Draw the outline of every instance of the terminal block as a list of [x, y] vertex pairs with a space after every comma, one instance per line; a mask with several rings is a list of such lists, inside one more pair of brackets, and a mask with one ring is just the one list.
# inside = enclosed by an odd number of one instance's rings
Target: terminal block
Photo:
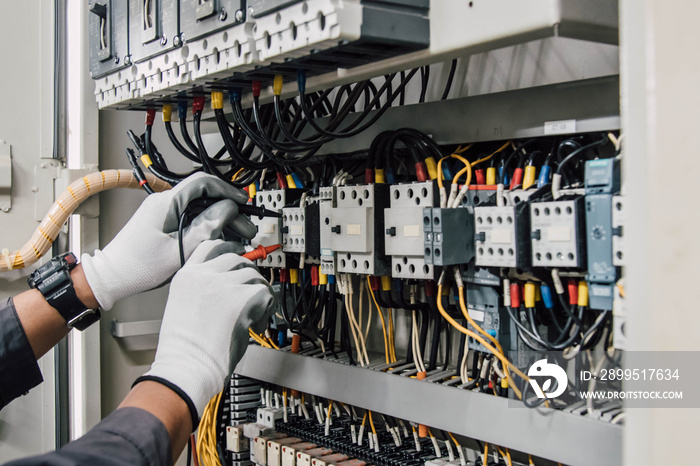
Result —
[[424, 256], [426, 264], [437, 266], [443, 266], [469, 263], [474, 257], [474, 231], [473, 214], [466, 208], [423, 208], [424, 240]]
[[426, 263], [424, 252], [424, 235], [423, 208], [435, 206], [438, 201], [434, 182], [426, 182], [392, 186], [390, 192], [391, 208], [384, 210], [385, 251], [387, 256], [391, 256], [391, 276], [395, 278], [418, 279], [434, 279], [435, 273], [433, 265]]
[[384, 254], [384, 219], [383, 210], [389, 206], [389, 186], [381, 184], [344, 186], [337, 188], [337, 206], [331, 209], [330, 223], [331, 227], [331, 248], [337, 255], [337, 272], [376, 275], [389, 275], [390, 262]]
[[319, 204], [312, 204], [302, 208], [298, 207], [282, 208], [282, 251], [289, 253], [304, 253], [310, 256], [318, 257], [320, 254], [319, 221]]
[[583, 196], [570, 200], [562, 200], [547, 202], [535, 202], [530, 205], [532, 257], [532, 266], [539, 267], [584, 268], [586, 263], [585, 248], [585, 230]]
[[[256, 236], [251, 242], [251, 246], [256, 247], [259, 245], [268, 246], [278, 244], [283, 244], [283, 237], [282, 232], [283, 222], [283, 218], [267, 217], [261, 219], [255, 216], [250, 219], [256, 225], [258, 231]], [[274, 211], [282, 211], [286, 205], [298, 199], [301, 195], [301, 190], [287, 189], [277, 190], [261, 191], [256, 194], [255, 202], [257, 206], [261, 206]], [[283, 250], [279, 250], [269, 253], [266, 259], [261, 259], [257, 261], [257, 266], [279, 268], [286, 268], [287, 264], [286, 256]]]
[[612, 211], [612, 230], [613, 264], [617, 267], [621, 267], [626, 265], [626, 252], [624, 236], [625, 216], [625, 198], [622, 196], [613, 196], [612, 199], [613, 206]]
[[530, 267], [530, 241], [529, 206], [525, 201], [514, 206], [496, 207], [474, 207], [475, 226], [476, 266], [482, 266], [509, 267], [526, 268]]

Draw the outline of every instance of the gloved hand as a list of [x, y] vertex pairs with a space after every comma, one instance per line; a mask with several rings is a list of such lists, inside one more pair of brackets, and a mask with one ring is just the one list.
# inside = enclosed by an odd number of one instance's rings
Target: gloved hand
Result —
[[[84, 253], [81, 259], [86, 279], [101, 307], [106, 310], [110, 310], [116, 300], [156, 288], [168, 282], [180, 267], [178, 240], [178, 225], [180, 216], [190, 201], [202, 197], [222, 199], [202, 212], [184, 230], [183, 238], [185, 258], [189, 257], [196, 247], [204, 241], [220, 237], [224, 226], [228, 226], [243, 237], [250, 239], [257, 233], [255, 227], [247, 217], [238, 215], [238, 204], [245, 204], [249, 198], [246, 193], [211, 175], [197, 173], [187, 178], [171, 190], [148, 196], [127, 224], [103, 250], [96, 250], [93, 256]], [[240, 246], [236, 252], [242, 254], [245, 250]]]
[[248, 328], [270, 317], [274, 308], [274, 298], [269, 284], [259, 273], [252, 262], [239, 256], [233, 243], [217, 240], [203, 242], [194, 252], [185, 265], [173, 278], [161, 328], [155, 360], [149, 371], [136, 381], [154, 380], [168, 386], [180, 395], [196, 413], [192, 413], [195, 429], [198, 422], [195, 418], [202, 413], [208, 401], [221, 390], [227, 377], [233, 370], [248, 346]]

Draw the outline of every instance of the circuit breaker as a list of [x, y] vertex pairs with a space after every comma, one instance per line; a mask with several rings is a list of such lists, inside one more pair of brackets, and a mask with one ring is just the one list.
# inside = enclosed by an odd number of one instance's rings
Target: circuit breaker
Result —
[[584, 203], [583, 197], [577, 197], [576, 199], [545, 202], [535, 202], [530, 205], [532, 257], [532, 266], [539, 267], [584, 268], [586, 263], [585, 248], [585, 236]]
[[244, 22], [246, 18], [246, 9], [244, 0], [179, 0], [180, 6], [180, 27], [182, 32], [181, 39], [191, 41], [221, 29], [232, 27]]
[[109, 73], [117, 71], [130, 65], [128, 37], [128, 7], [126, 1], [96, 0], [89, 2], [88, 6], [90, 13], [88, 20], [88, 30], [89, 40], [88, 49], [90, 74], [93, 79], [99, 78]]
[[514, 206], [492, 207], [474, 207], [475, 225], [476, 266], [514, 267], [525, 268], [530, 266], [530, 227], [529, 220], [530, 214], [528, 204], [522, 202]]
[[337, 272], [376, 275], [390, 275], [390, 262], [384, 252], [384, 209], [389, 206], [389, 186], [381, 184], [344, 186], [337, 188], [337, 206], [331, 210], [330, 222], [331, 228], [331, 248], [337, 255]]
[[611, 310], [613, 305], [613, 285], [617, 278], [617, 269], [613, 262], [613, 195], [619, 191], [620, 184], [619, 161], [615, 159], [588, 160], [585, 166], [586, 216], [588, 261], [587, 266], [588, 271], [587, 278], [589, 285], [589, 306], [593, 309]]
[[434, 266], [426, 262], [424, 254], [424, 232], [423, 211], [424, 207], [433, 207], [437, 202], [437, 191], [434, 182], [417, 183], [392, 186], [390, 191], [391, 207], [384, 211], [385, 252], [387, 256], [391, 256], [391, 276], [395, 278], [418, 279], [433, 279], [435, 275]]

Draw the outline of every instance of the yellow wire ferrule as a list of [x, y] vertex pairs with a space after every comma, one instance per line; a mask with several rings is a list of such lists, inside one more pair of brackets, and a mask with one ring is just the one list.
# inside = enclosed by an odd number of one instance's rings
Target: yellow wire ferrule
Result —
[[290, 283], [293, 284], [298, 284], [299, 282], [299, 273], [298, 269], [290, 269], [289, 271], [289, 275]]
[[385, 182], [385, 176], [384, 169], [375, 169], [375, 183], [380, 184], [386, 183]]
[[144, 165], [146, 168], [150, 167], [153, 163], [151, 160], [149, 155], [148, 154], [144, 154], [141, 156], [141, 160]]
[[438, 174], [437, 168], [437, 164], [434, 158], [432, 156], [425, 159], [425, 164], [429, 174], [430, 179], [433, 180], [437, 178]]
[[382, 290], [385, 291], [390, 291], [391, 289], [391, 277], [387, 276], [382, 276], [381, 279]]
[[321, 273], [319, 269], [319, 285], [327, 285], [328, 283], [328, 278], [327, 274]]
[[278, 96], [281, 95], [283, 87], [284, 79], [283, 81], [283, 76], [278, 74], [279, 75], [275, 75], [273, 82], [273, 94]]
[[256, 183], [251, 183], [248, 187], [249, 194], [249, 198], [254, 198], [257, 193]]
[[588, 286], [586, 282], [582, 280], [578, 284], [578, 300], [577, 304], [582, 307], [588, 307], [588, 297], [589, 299], [588, 290]]
[[497, 172], [495, 167], [488, 167], [486, 171], [486, 185], [496, 185], [496, 174]]
[[508, 380], [507, 378], [503, 378], [500, 383], [502, 388], [507, 389], [508, 387]]
[[527, 282], [524, 286], [524, 303], [526, 308], [535, 308], [535, 284], [531, 282]]
[[169, 104], [164, 104], [162, 108], [162, 116], [163, 122], [171, 122], [172, 110], [172, 106]]
[[535, 182], [536, 178], [536, 167], [532, 165], [525, 166], [523, 181], [523, 189], [527, 189], [532, 186]]
[[287, 182], [288, 188], [297, 188], [296, 183], [295, 184], [293, 177], [290, 175], [292, 174], [289, 174], [285, 176]]
[[211, 105], [212, 109], [223, 109], [223, 105], [224, 97], [223, 92], [218, 91], [214, 91], [212, 92], [211, 93]]

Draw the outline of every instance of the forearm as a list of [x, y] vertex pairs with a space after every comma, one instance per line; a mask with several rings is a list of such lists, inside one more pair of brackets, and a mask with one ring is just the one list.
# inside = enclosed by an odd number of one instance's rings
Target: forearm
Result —
[[[49, 305], [40, 292], [34, 289], [25, 292], [13, 298], [15, 309], [37, 360], [46, 353], [68, 334], [69, 330], [64, 319], [55, 308]], [[88, 308], [95, 309], [99, 306], [86, 280], [81, 265], [71, 271], [71, 276], [77, 296]]]
[[193, 429], [190, 413], [185, 401], [174, 392], [162, 384], [151, 381], [143, 381], [134, 386], [121, 404], [118, 409], [130, 407], [140, 408], [152, 414], [162, 422], [168, 432], [171, 444], [172, 458], [178, 458], [186, 444]]

